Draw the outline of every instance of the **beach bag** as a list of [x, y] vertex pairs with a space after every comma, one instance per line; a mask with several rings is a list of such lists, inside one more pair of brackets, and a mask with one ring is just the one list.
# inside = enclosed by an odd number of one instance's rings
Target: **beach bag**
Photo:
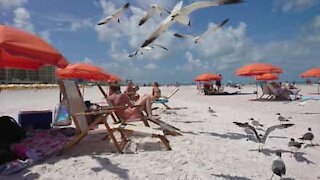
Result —
[[71, 125], [71, 119], [69, 111], [68, 106], [67, 100], [64, 98], [58, 105], [55, 109], [54, 113], [54, 117], [53, 126], [66, 126]]
[[9, 144], [18, 142], [26, 137], [26, 133], [23, 129], [12, 117], [8, 116], [1, 116], [0, 119], [0, 144], [3, 146], [9, 145]]

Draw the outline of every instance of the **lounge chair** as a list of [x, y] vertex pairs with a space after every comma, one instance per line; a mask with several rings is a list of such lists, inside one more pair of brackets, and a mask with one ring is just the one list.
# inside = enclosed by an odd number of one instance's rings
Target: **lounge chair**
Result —
[[[164, 132], [166, 134], [175, 136], [182, 135], [180, 132], [181, 130], [165, 122], [158, 119], [159, 120], [155, 120], [151, 119], [144, 115], [145, 114], [141, 111], [141, 118], [130, 120], [130, 122], [133, 122], [142, 121], [143, 123], [146, 127], [150, 127], [149, 122], [151, 122], [159, 126]], [[124, 123], [125, 121], [119, 117], [116, 113], [117, 112], [112, 112], [111, 116], [115, 124], [116, 123]], [[103, 95], [106, 100], [108, 105], [111, 106], [113, 106], [112, 101], [111, 103], [108, 99], [108, 96], [99, 83], [98, 85], [97, 85], [100, 91]]]
[[274, 97], [274, 95], [270, 89], [267, 85], [262, 85], [261, 87], [262, 91], [262, 95], [257, 99], [262, 99], [264, 95], [265, 96], [266, 94], [266, 98], [264, 99], [270, 99]]
[[[125, 146], [128, 141], [127, 134], [139, 133], [153, 137], [159, 138], [163, 143], [168, 150], [172, 150], [171, 149], [168, 139], [165, 137], [163, 132], [155, 129], [138, 126], [134, 126], [127, 124], [112, 124], [111, 127], [107, 121], [107, 116], [115, 111], [115, 107], [105, 107], [96, 111], [87, 111], [83, 98], [77, 85], [75, 81], [69, 80], [59, 80], [60, 89], [63, 95], [67, 100], [70, 114], [75, 125], [77, 130], [77, 134], [75, 138], [68, 143], [66, 145], [62, 151], [63, 152], [70, 149], [75, 145], [88, 134], [90, 130], [97, 126], [99, 123], [104, 124], [106, 130], [105, 132], [107, 136], [112, 142], [119, 153], [122, 153]], [[121, 140], [118, 142], [114, 134], [117, 130], [120, 134]], [[92, 122], [88, 125], [88, 117], [94, 117]]]
[[291, 94], [293, 93], [289, 90], [285, 88], [277, 87], [276, 88], [273, 84], [269, 83], [265, 85], [269, 88], [273, 95], [275, 100], [291, 100], [290, 95]]
[[168, 103], [170, 98], [177, 92], [179, 91], [179, 88], [177, 88], [173, 90], [168, 96], [162, 97], [161, 97], [153, 102], [154, 103], [159, 103], [163, 105], [165, 107], [167, 108], [165, 109], [172, 109], [165, 103]]

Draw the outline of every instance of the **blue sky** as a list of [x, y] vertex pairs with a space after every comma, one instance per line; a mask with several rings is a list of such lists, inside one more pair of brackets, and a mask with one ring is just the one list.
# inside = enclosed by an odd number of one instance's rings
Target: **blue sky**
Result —
[[[149, 35], [165, 17], [156, 16], [142, 26], [138, 26], [139, 19], [147, 11], [149, 4], [159, 4], [170, 9], [179, 1], [172, 0], [66, 0], [0, 0], [0, 22], [9, 25], [24, 29], [44, 38], [63, 54], [72, 63], [83, 61], [91, 63], [101, 67], [110, 72], [117, 74], [123, 79], [132, 79], [136, 82], [145, 82], [158, 81], [162, 83], [179, 82], [191, 82], [196, 75], [205, 72], [221, 73], [225, 80], [246, 81], [252, 78], [235, 77], [235, 70], [245, 64], [256, 62], [265, 62], [280, 66], [285, 72], [280, 76], [282, 80], [288, 80], [299, 79], [299, 74], [309, 68], [320, 66], [320, 0], [248, 0], [244, 3], [203, 9], [194, 12], [190, 15], [191, 23], [190, 28], [176, 23], [157, 39], [156, 43], [166, 46], [169, 50], [155, 49], [137, 57], [129, 58], [128, 55], [137, 49]], [[172, 35], [177, 32], [196, 35], [205, 31], [210, 27], [224, 20], [229, 17], [229, 22], [220, 30], [212, 34], [198, 44], [194, 44], [190, 40], [178, 39]], [[120, 19], [121, 23], [113, 22], [104, 26], [96, 26], [98, 21], [111, 14], [118, 8], [122, 7], [125, 2], [130, 2], [131, 7]], [[193, 1], [184, 0], [184, 7]]]

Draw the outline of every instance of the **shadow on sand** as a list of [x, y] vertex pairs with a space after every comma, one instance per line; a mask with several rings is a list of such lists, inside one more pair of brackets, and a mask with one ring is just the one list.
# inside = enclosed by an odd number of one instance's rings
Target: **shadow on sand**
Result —
[[218, 178], [223, 178], [229, 180], [252, 180], [250, 178], [238, 176], [227, 175], [223, 174], [210, 174]]
[[238, 140], [242, 139], [246, 139], [247, 137], [246, 135], [238, 133], [229, 133], [229, 132], [225, 134], [221, 134], [213, 132], [199, 132], [199, 134], [204, 134], [217, 137], [221, 138], [230, 139]]

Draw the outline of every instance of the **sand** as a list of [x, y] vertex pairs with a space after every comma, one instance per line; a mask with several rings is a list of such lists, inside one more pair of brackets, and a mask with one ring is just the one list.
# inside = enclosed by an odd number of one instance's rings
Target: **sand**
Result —
[[[305, 103], [298, 101], [285, 102], [281, 101], [266, 102], [262, 101], [251, 101], [257, 96], [251, 93], [255, 90], [255, 86], [246, 86], [241, 91], [244, 95], [220, 96], [210, 96], [198, 95], [195, 86], [184, 86], [170, 99], [169, 105], [174, 109], [166, 110], [160, 105], [155, 105], [161, 107], [154, 113], [160, 115], [161, 119], [178, 127], [183, 131], [183, 136], [168, 136], [172, 147], [172, 151], [166, 151], [158, 139], [145, 137], [132, 137], [132, 141], [125, 154], [117, 154], [110, 142], [100, 141], [104, 134], [91, 134], [84, 139], [70, 151], [61, 156], [54, 156], [14, 175], [0, 178], [6, 179], [140, 179], [268, 179], [272, 176], [271, 166], [276, 150], [281, 150], [287, 169], [286, 179], [319, 179], [320, 146], [302, 148], [292, 157], [288, 145], [289, 139], [301, 137], [310, 126], [315, 136], [314, 143], [319, 145], [320, 119], [320, 101], [310, 100]], [[43, 110], [48, 109], [53, 110], [57, 104], [59, 95], [58, 89], [2, 91], [0, 95], [0, 115], [10, 115], [17, 119], [20, 110]], [[295, 124], [293, 127], [272, 132], [264, 147], [264, 152], [258, 152], [258, 144], [251, 140], [247, 141], [244, 131], [232, 123], [234, 121], [247, 122], [250, 117], [258, 119], [260, 123], [264, 124], [264, 128], [274, 125], [279, 124], [276, 114], [280, 112], [283, 116], [292, 116], [291, 122]], [[96, 87], [85, 88], [85, 99], [97, 102], [103, 102], [102, 96]], [[309, 94], [317, 91], [316, 85], [312, 86], [300, 86], [303, 96], [317, 96]], [[176, 87], [161, 87], [163, 94], [168, 94]], [[151, 87], [140, 87], [139, 94], [151, 92]], [[209, 105], [216, 113], [209, 113], [208, 109]], [[226, 88], [229, 93], [238, 89]]]

